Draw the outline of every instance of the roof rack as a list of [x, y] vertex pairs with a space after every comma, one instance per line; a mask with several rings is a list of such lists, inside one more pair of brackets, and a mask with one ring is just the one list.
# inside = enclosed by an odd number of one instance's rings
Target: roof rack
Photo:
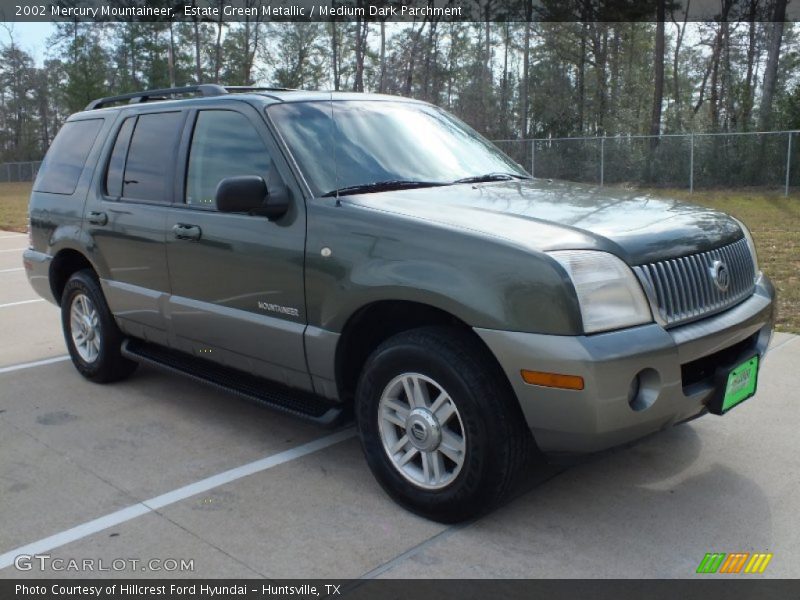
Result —
[[224, 86], [225, 90], [230, 93], [258, 92], [261, 91], [298, 91], [297, 88], [292, 88], [276, 86], [268, 86], [264, 87], [254, 86]]
[[191, 86], [157, 89], [106, 97], [94, 100], [88, 104], [84, 110], [88, 111], [101, 108], [105, 106], [127, 100], [130, 104], [141, 103], [156, 100], [165, 100], [169, 96], [181, 94], [198, 94], [203, 97], [210, 97], [224, 95], [230, 93], [255, 92], [262, 91], [292, 91], [292, 88], [276, 87], [230, 86], [224, 86], [216, 84], [200, 84]]
[[115, 103], [127, 100], [131, 103], [138, 103], [145, 102], [156, 99], [165, 99], [164, 97], [169, 95], [199, 93], [202, 97], [207, 97], [223, 95], [228, 93], [226, 89], [222, 86], [214, 84], [203, 84], [192, 86], [158, 89], [136, 92], [114, 96], [106, 97], [94, 100], [88, 104], [84, 110], [94, 110]]

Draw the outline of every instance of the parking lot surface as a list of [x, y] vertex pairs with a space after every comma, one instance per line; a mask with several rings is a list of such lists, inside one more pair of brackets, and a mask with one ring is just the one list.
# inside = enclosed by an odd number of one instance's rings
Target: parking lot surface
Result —
[[[797, 336], [776, 333], [760, 374], [758, 395], [724, 417], [709, 416], [656, 434], [636, 444], [588, 457], [570, 466], [532, 466], [524, 487], [514, 499], [488, 516], [470, 523], [447, 527], [409, 514], [387, 498], [369, 472], [351, 427], [333, 432], [247, 403], [183, 378], [143, 367], [125, 382], [103, 387], [84, 381], [66, 359], [58, 308], [37, 299], [26, 280], [20, 259], [27, 237], [0, 231], [0, 515], [0, 577], [265, 577], [270, 578], [473, 577], [693, 577], [706, 552], [768, 552], [774, 555], [764, 574], [746, 577], [800, 577], [800, 523], [796, 511], [800, 488], [800, 404], [800, 342]], [[107, 568], [114, 559], [142, 561], [118, 571], [54, 570], [52, 564], [21, 572], [13, 559], [22, 554], [42, 554], [55, 558], [102, 561]], [[192, 561], [193, 571], [164, 571], [169, 559]]]

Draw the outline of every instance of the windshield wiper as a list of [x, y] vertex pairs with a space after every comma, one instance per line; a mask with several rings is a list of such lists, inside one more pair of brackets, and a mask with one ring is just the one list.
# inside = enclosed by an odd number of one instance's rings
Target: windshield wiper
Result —
[[493, 172], [481, 175], [467, 177], [455, 180], [451, 184], [474, 183], [501, 181], [505, 181], [515, 179], [531, 179], [531, 177], [512, 173]]
[[427, 187], [448, 185], [446, 183], [429, 181], [407, 180], [388, 180], [386, 181], [375, 182], [349, 186], [330, 191], [322, 195], [322, 197], [330, 197], [338, 195], [356, 194], [363, 193], [372, 193], [386, 191]]

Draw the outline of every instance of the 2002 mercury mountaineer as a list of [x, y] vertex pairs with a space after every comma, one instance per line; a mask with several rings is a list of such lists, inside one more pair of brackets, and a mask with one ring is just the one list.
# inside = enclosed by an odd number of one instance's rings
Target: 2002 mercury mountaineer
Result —
[[746, 226], [729, 216], [692, 205], [606, 189], [536, 180], [459, 120], [428, 104], [395, 97], [200, 85], [99, 99], [68, 119], [51, 146], [34, 185], [30, 203], [30, 246], [23, 259], [31, 284], [40, 295], [61, 306], [66, 343], [77, 370], [91, 381], [108, 382], [127, 377], [141, 361], [180, 372], [292, 413], [329, 423], [352, 406], [368, 465], [387, 492], [406, 507], [436, 520], [457, 521], [484, 510], [502, 498], [532, 448], [549, 453], [589, 452], [622, 443], [708, 412], [722, 414], [752, 395], [773, 325], [774, 290], [758, 267], [754, 245]]

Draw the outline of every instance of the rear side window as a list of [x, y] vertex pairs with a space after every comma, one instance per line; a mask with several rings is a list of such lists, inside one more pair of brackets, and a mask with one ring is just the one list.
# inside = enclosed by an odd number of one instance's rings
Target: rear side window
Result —
[[[172, 188], [175, 156], [184, 114], [178, 112], [144, 114], [137, 117], [127, 154], [122, 180], [122, 197], [127, 198], [169, 203], [172, 198]], [[111, 181], [107, 176], [107, 184], [111, 185]]]
[[125, 120], [119, 131], [109, 162], [106, 177], [105, 189], [107, 195], [114, 197], [120, 197], [122, 193], [124, 170], [132, 131], [136, 121], [136, 117], [132, 117]]
[[103, 123], [103, 119], [90, 119], [92, 120], [72, 121], [65, 123], [54, 140], [45, 158], [35, 185], [35, 191], [70, 195], [74, 193], [89, 154]]
[[215, 204], [215, 195], [217, 186], [223, 178], [247, 175], [256, 175], [266, 178], [271, 162], [267, 148], [252, 124], [245, 116], [237, 112], [220, 110], [206, 110], [198, 113], [191, 144], [186, 180], [186, 204], [213, 208]]

